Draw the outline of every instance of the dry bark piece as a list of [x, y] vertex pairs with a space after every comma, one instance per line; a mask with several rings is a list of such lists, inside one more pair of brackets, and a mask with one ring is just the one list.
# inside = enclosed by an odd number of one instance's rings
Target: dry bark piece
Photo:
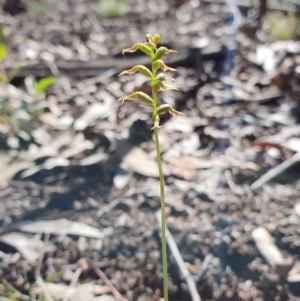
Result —
[[130, 172], [125, 168], [122, 166], [120, 166], [116, 174], [113, 179], [114, 187], [115, 185], [116, 189], [121, 190], [124, 188], [125, 188], [132, 178], [132, 172]]
[[296, 152], [300, 152], [300, 138], [292, 138], [290, 139], [283, 144], [285, 147], [291, 150]]
[[79, 165], [83, 166], [87, 166], [96, 164], [106, 159], [107, 159], [108, 155], [107, 154], [102, 152], [98, 152], [79, 161]]
[[13, 232], [0, 236], [0, 241], [15, 248], [15, 249], [21, 253], [24, 258], [30, 262], [34, 262], [38, 259], [45, 248], [45, 246], [44, 242], [29, 235], [24, 234], [15, 232]]
[[5, 155], [1, 154], [1, 158], [2, 162], [0, 162], [1, 175], [0, 180], [0, 188], [3, 188], [7, 186], [12, 178], [19, 172], [28, 168], [31, 168], [33, 164], [33, 162], [24, 161], [11, 163], [8, 161], [4, 163], [4, 156]]
[[[50, 283], [46, 283], [44, 284], [46, 292], [55, 300], [60, 300], [64, 298], [69, 298], [73, 295], [76, 290], [76, 288], [68, 286], [63, 284]], [[38, 291], [37, 293], [39, 293]]]
[[82, 131], [83, 130], [96, 120], [105, 116], [112, 108], [110, 102], [107, 102], [103, 103], [94, 103], [88, 107], [86, 111], [75, 121], [74, 125], [74, 129], [78, 131]]
[[287, 277], [288, 282], [300, 282], [300, 273], [296, 274], [295, 274], [288, 276], [288, 279]]
[[[83, 284], [76, 287], [68, 286], [63, 284], [49, 283], [44, 284], [45, 289], [49, 295], [56, 301], [66, 299], [66, 298], [71, 301], [83, 301], [87, 300], [94, 301], [116, 301], [116, 299], [109, 295], [105, 295], [112, 290], [106, 285], [101, 286], [90, 283]], [[104, 294], [104, 295], [96, 297], [95, 294]], [[39, 293], [38, 291], [35, 293]]]
[[64, 150], [60, 153], [60, 157], [66, 158], [70, 158], [86, 150], [89, 150], [94, 149], [95, 146], [93, 142], [89, 140], [85, 140], [83, 133], [78, 133], [73, 139], [71, 143], [67, 146], [70, 146]]
[[72, 141], [73, 138], [71, 132], [67, 131], [61, 134], [53, 139], [50, 143], [44, 145], [40, 148], [33, 148], [31, 149], [25, 154], [24, 159], [30, 161], [36, 160], [43, 157], [54, 157], [58, 155], [59, 151], [59, 150], [62, 146], [69, 145]]
[[[110, 295], [103, 295], [101, 296], [95, 297], [90, 301], [117, 301], [119, 300], [114, 297]], [[87, 300], [85, 299], [81, 301]]]
[[49, 158], [45, 163], [38, 166], [34, 166], [26, 170], [21, 174], [21, 178], [24, 179], [33, 175], [42, 170], [47, 169], [45, 170], [50, 170], [56, 167], [65, 167], [70, 165], [70, 161], [67, 159], [59, 157], [54, 157], [56, 158]]
[[292, 257], [284, 258], [281, 252], [276, 246], [273, 241], [273, 239], [267, 230], [263, 226], [255, 229], [252, 233], [252, 237], [259, 251], [263, 256], [279, 275], [286, 276], [291, 269], [293, 265], [294, 261]]
[[287, 278], [288, 282], [300, 282], [300, 261], [299, 261], [295, 262], [295, 263], [293, 267], [290, 271]]
[[65, 115], [63, 116], [58, 119], [57, 120], [54, 126], [52, 126], [56, 129], [61, 130], [67, 130], [72, 124], [74, 120], [75, 119], [71, 116], [69, 115]]

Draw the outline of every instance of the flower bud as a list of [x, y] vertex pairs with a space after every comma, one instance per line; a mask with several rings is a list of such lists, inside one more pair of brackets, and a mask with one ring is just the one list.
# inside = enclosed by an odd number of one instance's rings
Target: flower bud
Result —
[[158, 34], [154, 34], [153, 36], [150, 34], [146, 34], [146, 42], [145, 44], [150, 46], [152, 49], [156, 51], [157, 49], [157, 44], [160, 38], [160, 35]]
[[164, 80], [165, 82], [166, 78], [166, 77], [164, 73], [159, 73], [161, 74], [158, 74], [155, 78], [153, 86], [154, 92], [157, 93], [161, 88]]
[[168, 54], [172, 52], [177, 52], [177, 51], [169, 49], [165, 47], [160, 47], [155, 53], [153, 60], [154, 63], [155, 61], [160, 59], [164, 54]]
[[150, 79], [152, 79], [152, 73], [149, 69], [142, 65], [138, 65], [138, 69], [139, 73], [140, 73], [145, 76], [149, 78]]
[[153, 61], [155, 61], [161, 58], [165, 53], [165, 47], [160, 47], [156, 52], [154, 56]]
[[151, 79], [152, 79], [152, 74], [150, 70], [144, 66], [142, 65], [137, 65], [128, 70], [126, 70], [120, 73], [119, 76], [126, 74], [136, 74], [134, 73], [138, 72]]
[[150, 34], [146, 34], [146, 43], [153, 42], [152, 35]]
[[138, 92], [140, 91], [136, 92], [133, 93], [135, 93], [137, 98], [141, 101], [151, 106], [153, 106], [153, 101], [151, 97], [146, 94], [142, 92]]
[[122, 49], [122, 54], [126, 53], [127, 52], [133, 53], [134, 52], [138, 50], [139, 49], [146, 54], [152, 57], [152, 53], [153, 53], [152, 49], [148, 46], [142, 43], [136, 43], [138, 44], [134, 44], [132, 47], [128, 48]]
[[156, 46], [157, 44], [160, 39], [160, 35], [158, 34], [154, 34], [152, 37], [153, 42]]
[[161, 90], [166, 90], [164, 91], [173, 90], [179, 90], [176, 88], [170, 87], [165, 85], [164, 82], [167, 82], [165, 81], [170, 80], [175, 81], [175, 79], [170, 78], [166, 78], [165, 74], [163, 73], [161, 73], [156, 76], [153, 87], [155, 93], [159, 92]]
[[168, 104], [164, 104], [160, 106], [157, 108], [157, 114], [162, 114], [168, 112], [172, 107], [172, 106]]
[[160, 90], [162, 86], [162, 82], [158, 82], [160, 81], [156, 82], [153, 86], [153, 89], [154, 93], [158, 93]]
[[134, 92], [129, 95], [119, 98], [118, 101], [122, 101], [122, 105], [123, 105], [125, 100], [131, 100], [136, 99], [136, 98], [145, 103], [151, 106], [153, 106], [153, 101], [151, 97], [144, 93], [139, 91], [135, 92]]
[[154, 43], [152, 44], [157, 45], [158, 42], [160, 38], [160, 35], [158, 34], [150, 35], [152, 34], [146, 34], [146, 43]]
[[157, 128], [157, 129], [162, 127], [163, 126], [159, 126], [159, 123], [160, 119], [158, 114], [154, 116], [153, 117], [153, 124], [154, 124], [152, 128], [150, 129], [152, 130], [156, 128]]
[[170, 71], [177, 71], [176, 69], [166, 66], [162, 60], [156, 60], [153, 65], [154, 70], [156, 71], [160, 68], [163, 72]]
[[167, 104], [164, 104], [160, 106], [157, 109], [157, 114], [160, 114], [168, 112], [174, 117], [177, 115], [184, 115], [183, 113], [175, 110], [171, 105]]
[[158, 74], [155, 78], [154, 83], [155, 84], [159, 82], [163, 82], [162, 81], [166, 80], [166, 75], [163, 73]]
[[153, 42], [153, 38], [151, 34], [146, 34], [146, 41], [145, 45], [149, 46], [150, 48], [156, 51], [156, 46]]

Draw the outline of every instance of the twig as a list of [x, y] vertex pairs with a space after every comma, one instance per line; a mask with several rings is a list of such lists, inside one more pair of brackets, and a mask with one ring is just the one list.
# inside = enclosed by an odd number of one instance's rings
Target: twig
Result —
[[226, 169], [228, 170], [225, 170], [225, 177], [228, 184], [233, 193], [237, 195], [243, 195], [244, 193], [242, 189], [235, 184], [232, 178], [232, 174], [231, 174], [230, 170]]
[[204, 261], [203, 261], [199, 270], [197, 274], [193, 277], [195, 281], [196, 282], [200, 282], [200, 281], [205, 274], [209, 267], [209, 265], [213, 257], [211, 254], [207, 254], [205, 257]]
[[54, 301], [47, 291], [45, 287], [44, 282], [41, 277], [40, 274], [41, 267], [44, 256], [47, 246], [49, 242], [50, 237], [50, 233], [45, 233], [45, 245], [44, 249], [41, 253], [39, 260], [35, 269], [35, 274], [36, 282], [41, 289], [46, 300], [47, 301]]
[[110, 80], [110, 79], [116, 72], [115, 68], [110, 68], [106, 71], [105, 71], [94, 77], [92, 77], [81, 81], [86, 85], [90, 85], [98, 83], [107, 84]]
[[70, 287], [74, 287], [76, 284], [82, 272], [82, 270], [79, 266], [75, 271], [75, 272], [72, 277], [70, 284]]
[[96, 214], [97, 217], [100, 217], [111, 210], [115, 207], [121, 202], [122, 198], [117, 198], [107, 205], [99, 210], [98, 211]]
[[113, 285], [103, 272], [102, 272], [95, 264], [93, 268], [97, 275], [103, 280], [106, 285], [110, 287], [111, 291], [116, 299], [120, 300], [121, 301], [129, 301], [121, 295]]
[[[69, 286], [70, 288], [75, 286], [82, 272], [82, 269], [79, 267], [78, 267], [73, 275]], [[69, 301], [67, 300], [69, 299], [67, 295], [62, 301]]]
[[131, 188], [126, 192], [125, 193], [120, 195], [119, 197], [115, 199], [110, 203], [104, 207], [98, 210], [98, 211], [96, 214], [97, 217], [100, 217], [111, 210], [115, 207], [121, 202], [123, 197], [127, 197], [131, 196], [135, 194], [144, 193], [142, 192], [147, 192], [153, 188], [148, 186], [147, 187], [135, 188]]
[[[295, 12], [295, 8], [291, 7], [285, 7], [285, 5], [280, 3], [276, 3], [272, 4], [268, 4], [267, 6], [267, 10], [275, 11], [294, 12]], [[236, 4], [239, 8], [244, 9], [250, 9], [256, 6], [253, 5], [253, 1], [243, 0], [238, 0], [240, 1], [236, 1]], [[200, 0], [201, 4], [207, 4], [205, 5], [214, 4], [224, 5], [226, 4], [226, 0]]]
[[[173, 237], [168, 229], [166, 227], [166, 237], [168, 245], [177, 264], [181, 274], [183, 278], [186, 282], [191, 295], [193, 301], [201, 301], [201, 299], [199, 295], [197, 290], [196, 285], [194, 278], [189, 272], [185, 266], [183, 259], [180, 253], [176, 243]], [[161, 226], [161, 215], [160, 210], [156, 212], [156, 218]]]
[[299, 152], [295, 154], [287, 160], [282, 163], [269, 171], [251, 185], [250, 188], [253, 190], [255, 190], [261, 187], [266, 183], [276, 176], [284, 171], [297, 162], [300, 161], [300, 152]]
[[47, 60], [42, 58], [41, 60], [50, 70], [53, 76], [54, 76], [58, 77], [60, 74], [60, 72], [55, 62], [51, 62]]

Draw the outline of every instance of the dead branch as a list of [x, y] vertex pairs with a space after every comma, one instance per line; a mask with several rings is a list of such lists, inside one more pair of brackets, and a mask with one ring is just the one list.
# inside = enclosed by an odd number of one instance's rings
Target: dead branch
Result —
[[128, 301], [127, 299], [123, 297], [113, 285], [103, 272], [102, 272], [95, 264], [93, 268], [97, 275], [103, 280], [106, 285], [110, 287], [112, 293], [115, 297], [117, 299], [121, 301]]
[[269, 181], [297, 162], [300, 161], [300, 152], [299, 152], [295, 154], [287, 160], [282, 163], [269, 171], [251, 185], [250, 188], [253, 190], [255, 190], [261, 187]]

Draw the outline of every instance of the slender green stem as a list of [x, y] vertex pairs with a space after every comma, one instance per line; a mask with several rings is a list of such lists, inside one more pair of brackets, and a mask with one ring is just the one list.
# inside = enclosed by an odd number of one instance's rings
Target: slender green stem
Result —
[[[157, 156], [157, 160], [159, 172], [160, 184], [161, 211], [161, 232], [162, 254], [163, 276], [163, 289], [164, 301], [168, 301], [168, 282], [167, 259], [167, 254], [166, 231], [166, 227], [165, 208], [165, 204], [164, 177], [162, 167], [159, 139], [158, 132], [158, 128], [154, 128], [155, 143]], [[151, 84], [152, 88], [153, 108], [153, 118], [157, 113], [157, 101], [156, 94], [153, 88], [154, 86], [154, 81], [156, 73], [152, 65], [152, 77]]]
[[167, 261], [167, 257], [166, 236], [166, 228], [165, 207], [165, 201], [164, 182], [164, 178], [162, 168], [159, 140], [158, 133], [158, 129], [154, 128], [155, 141], [157, 156], [158, 167], [159, 171], [160, 183], [161, 207], [161, 229], [162, 233], [161, 237], [162, 245], [162, 252], [163, 274], [163, 283], [164, 297], [164, 301], [168, 301], [168, 282]]

